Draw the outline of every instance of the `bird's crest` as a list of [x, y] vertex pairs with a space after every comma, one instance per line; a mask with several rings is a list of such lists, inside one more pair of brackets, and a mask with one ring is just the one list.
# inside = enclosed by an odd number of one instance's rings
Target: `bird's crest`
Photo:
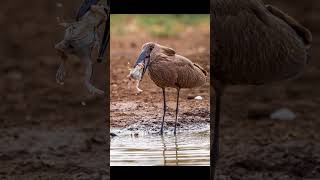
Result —
[[171, 48], [165, 46], [161, 46], [160, 44], [160, 48], [162, 52], [162, 53], [168, 56], [174, 56], [176, 54], [175, 50], [174, 50]]

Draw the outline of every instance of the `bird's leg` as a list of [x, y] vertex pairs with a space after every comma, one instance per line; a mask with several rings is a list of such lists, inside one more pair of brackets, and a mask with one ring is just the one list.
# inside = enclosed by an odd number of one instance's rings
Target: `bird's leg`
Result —
[[210, 153], [210, 176], [210, 180], [214, 180], [217, 163], [219, 156], [219, 129], [220, 115], [221, 97], [221, 92], [218, 91], [220, 90], [216, 90], [215, 113], [215, 120], [210, 122], [212, 123], [209, 125], [211, 126], [210, 130], [211, 138], [213, 138], [213, 142], [211, 142]]
[[104, 93], [103, 91], [93, 86], [90, 81], [92, 76], [92, 63], [90, 58], [88, 57], [84, 58], [83, 59], [83, 60], [85, 64], [86, 68], [85, 73], [85, 85], [90, 93], [94, 94], [96, 93], [100, 95], [103, 95]]
[[65, 69], [65, 67], [66, 61], [68, 57], [62, 50], [58, 50], [58, 52], [62, 60], [60, 65], [56, 73], [56, 79], [57, 83], [62, 84], [64, 83], [64, 79], [66, 74]]
[[165, 92], [165, 88], [161, 89], [163, 90], [163, 114], [161, 126], [160, 133], [162, 136], [163, 132], [164, 121], [166, 110], [166, 101]]
[[176, 135], [177, 120], [178, 115], [179, 103], [179, 94], [180, 90], [178, 87], [177, 91], [177, 95], [176, 106], [176, 111], [175, 124], [174, 131], [174, 135]]

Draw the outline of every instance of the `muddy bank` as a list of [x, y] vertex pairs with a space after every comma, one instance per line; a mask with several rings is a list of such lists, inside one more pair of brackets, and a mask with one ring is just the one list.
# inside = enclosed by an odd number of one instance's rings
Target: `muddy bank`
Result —
[[[148, 103], [126, 102], [120, 102], [111, 104], [111, 109], [115, 108], [114, 109], [111, 114], [111, 127], [122, 128], [127, 128], [134, 125], [139, 127], [140, 131], [141, 130], [153, 131], [160, 128], [162, 119], [163, 111], [162, 113], [163, 103]], [[208, 107], [202, 107], [202, 102], [193, 102], [197, 100], [189, 100], [194, 103], [194, 107], [190, 107], [188, 102], [179, 107], [184, 110], [180, 110], [177, 126], [181, 128], [184, 126], [189, 126], [194, 125], [195, 127], [199, 124], [209, 124], [210, 120], [210, 113]], [[164, 127], [166, 129], [174, 127], [175, 119], [175, 108], [170, 108], [167, 110], [171, 112], [166, 113]]]

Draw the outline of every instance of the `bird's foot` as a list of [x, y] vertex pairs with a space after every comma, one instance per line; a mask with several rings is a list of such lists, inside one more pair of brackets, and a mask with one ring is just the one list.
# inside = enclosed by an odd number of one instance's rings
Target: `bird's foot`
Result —
[[138, 88], [137, 87], [137, 91], [136, 95], [139, 95], [144, 91], [142, 90]]
[[64, 79], [66, 75], [66, 74], [65, 70], [63, 66], [60, 66], [58, 70], [57, 69], [56, 78], [56, 82], [59, 84], [63, 85], [64, 83]]
[[163, 128], [162, 126], [159, 132], [160, 135], [163, 135]]
[[105, 92], [91, 85], [89, 86], [88, 87], [88, 91], [92, 94], [94, 94], [103, 95], [104, 93]]

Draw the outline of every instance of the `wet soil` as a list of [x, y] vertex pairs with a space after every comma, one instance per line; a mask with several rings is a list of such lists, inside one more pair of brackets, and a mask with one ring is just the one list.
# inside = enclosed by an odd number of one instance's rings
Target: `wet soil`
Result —
[[[62, 15], [67, 20], [72, 20], [80, 2], [60, 1], [64, 6], [58, 9], [56, 1], [43, 1], [39, 0], [23, 1], [14, 0], [2, 2], [0, 18], [0, 23], [2, 28], [0, 36], [0, 56], [1, 60], [0, 71], [1, 75], [0, 82], [1, 105], [0, 110], [0, 179], [7, 179], [107, 179], [109, 174], [108, 162], [107, 135], [106, 110], [104, 97], [98, 96], [90, 96], [83, 85], [84, 69], [80, 61], [72, 57], [67, 63], [67, 77], [63, 86], [56, 83], [55, 74], [59, 66], [60, 60], [53, 48], [55, 44], [63, 38], [64, 29], [57, 26], [56, 17]], [[100, 89], [105, 89], [105, 64], [95, 64], [93, 81]], [[81, 105], [82, 100], [86, 102], [86, 106]]]

